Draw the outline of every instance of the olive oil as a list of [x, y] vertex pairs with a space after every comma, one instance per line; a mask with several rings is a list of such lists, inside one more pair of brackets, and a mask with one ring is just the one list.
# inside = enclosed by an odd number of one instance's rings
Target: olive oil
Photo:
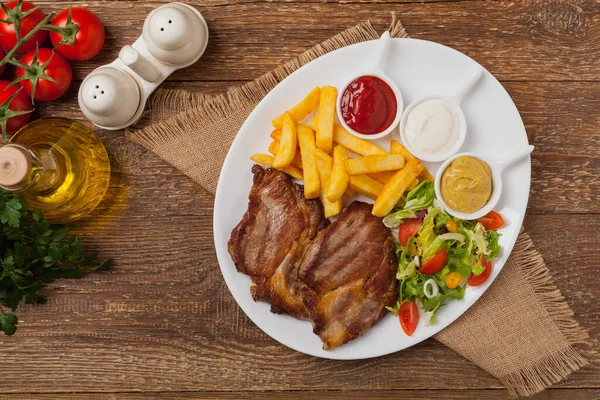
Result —
[[[62, 118], [47, 118], [30, 123], [17, 132], [11, 139], [6, 149], [0, 147], [0, 185], [5, 189], [19, 192], [28, 202], [31, 209], [41, 209], [48, 220], [54, 223], [67, 223], [85, 216], [97, 206], [107, 191], [110, 178], [110, 164], [107, 152], [103, 144], [92, 130], [75, 121]], [[18, 170], [24, 165], [26, 171], [21, 178]], [[8, 177], [11, 173], [20, 178], [12, 180]], [[16, 154], [16, 158], [10, 158], [12, 154]], [[3, 168], [6, 173], [3, 180]]]

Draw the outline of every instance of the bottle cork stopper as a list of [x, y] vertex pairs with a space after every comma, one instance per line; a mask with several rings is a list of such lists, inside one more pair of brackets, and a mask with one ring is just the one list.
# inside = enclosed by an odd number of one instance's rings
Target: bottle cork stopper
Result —
[[25, 183], [29, 176], [32, 166], [32, 160], [27, 151], [19, 146], [11, 145], [7, 145], [0, 147], [0, 185], [8, 188], [18, 186]]

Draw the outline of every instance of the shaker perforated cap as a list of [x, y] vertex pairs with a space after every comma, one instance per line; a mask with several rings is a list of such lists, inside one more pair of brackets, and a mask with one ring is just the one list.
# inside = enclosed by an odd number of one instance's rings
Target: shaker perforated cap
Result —
[[139, 87], [133, 78], [127, 73], [110, 66], [105, 66], [97, 69], [92, 73], [86, 77], [80, 88], [78, 98], [80, 108], [86, 117], [97, 125], [111, 128], [126, 125], [134, 116], [140, 105], [141, 100]]
[[143, 40], [152, 56], [164, 63], [176, 66], [180, 68], [190, 65], [197, 61], [206, 49], [209, 34], [207, 25], [201, 14], [191, 7], [178, 3], [169, 3], [157, 8], [150, 13], [145, 21], [142, 33]]
[[32, 163], [32, 157], [23, 147], [10, 144], [0, 147], [0, 186], [9, 189], [21, 186], [26, 183], [31, 173]]

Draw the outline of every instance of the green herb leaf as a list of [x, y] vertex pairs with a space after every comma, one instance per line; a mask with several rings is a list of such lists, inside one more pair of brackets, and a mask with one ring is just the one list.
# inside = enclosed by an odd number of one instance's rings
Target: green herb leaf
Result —
[[0, 221], [4, 224], [8, 224], [10, 227], [17, 228], [19, 227], [22, 206], [20, 202], [17, 198], [14, 198], [4, 203], [2, 213], [0, 217]]
[[[87, 272], [106, 269], [112, 264], [112, 258], [100, 264], [97, 260], [98, 253], [82, 254], [82, 245], [76, 236], [67, 237], [69, 229], [61, 225], [53, 225], [43, 217], [43, 213], [39, 210], [30, 211], [25, 200], [19, 196], [0, 190], [0, 305], [15, 311], [21, 301], [31, 304], [41, 304], [47, 300], [38, 293], [49, 283], [62, 278], [79, 278]], [[17, 319], [13, 314], [1, 314], [0, 330], [11, 336], [16, 331]]]
[[0, 331], [3, 331], [6, 335], [10, 336], [14, 334], [16, 330], [16, 325], [18, 324], [18, 320], [16, 316], [12, 314], [3, 314], [1, 315], [0, 316]]

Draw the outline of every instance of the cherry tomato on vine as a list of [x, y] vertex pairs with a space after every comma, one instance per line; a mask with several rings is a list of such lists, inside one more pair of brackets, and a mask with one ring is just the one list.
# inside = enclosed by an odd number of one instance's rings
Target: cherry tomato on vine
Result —
[[414, 332], [417, 326], [419, 318], [419, 314], [417, 305], [413, 302], [405, 301], [401, 306], [398, 313], [400, 324], [404, 332], [409, 336]]
[[[0, 80], [0, 124], [4, 121], [6, 121], [6, 133], [14, 133], [28, 122], [31, 118], [32, 104], [26, 93], [16, 85], [10, 86], [10, 81]], [[14, 96], [10, 102], [8, 100], [13, 96]], [[22, 112], [24, 114], [17, 115]]]
[[[0, 59], [3, 59], [5, 57], [6, 53], [1, 49], [0, 50]], [[6, 64], [5, 64], [0, 67], [0, 74], [1, 76], [4, 71], [6, 66]]]
[[[17, 43], [17, 39], [15, 31], [14, 20], [20, 20], [20, 36], [23, 37], [32, 31], [45, 18], [44, 14], [40, 9], [36, 9], [26, 16], [22, 16], [36, 7], [33, 3], [24, 0], [19, 6], [19, 1], [11, 1], [5, 4], [11, 11], [9, 15], [0, 7], [0, 20], [9, 22], [0, 22], [0, 45], [4, 50], [9, 51], [13, 49]], [[48, 34], [47, 30], [38, 30], [31, 38], [21, 45], [17, 52], [21, 53], [25, 53], [36, 48], [36, 46], [42, 46], [46, 39]]]
[[[33, 99], [41, 101], [48, 101], [57, 99], [67, 92], [72, 81], [72, 71], [68, 62], [59, 54], [54, 52], [50, 49], [44, 48], [38, 50], [30, 51], [23, 56], [20, 62], [27, 68], [17, 67], [17, 78], [27, 77], [19, 83], [30, 97], [33, 91]], [[55, 82], [53, 82], [47, 78], [52, 78]]]
[[92, 12], [86, 9], [77, 7], [74, 7], [58, 12], [52, 21], [50, 25], [63, 28], [64, 32], [62, 33], [55, 31], [50, 31], [50, 39], [58, 52], [68, 59], [79, 61], [85, 61], [95, 56], [102, 48], [105, 38], [105, 34], [104, 27], [100, 19]]

